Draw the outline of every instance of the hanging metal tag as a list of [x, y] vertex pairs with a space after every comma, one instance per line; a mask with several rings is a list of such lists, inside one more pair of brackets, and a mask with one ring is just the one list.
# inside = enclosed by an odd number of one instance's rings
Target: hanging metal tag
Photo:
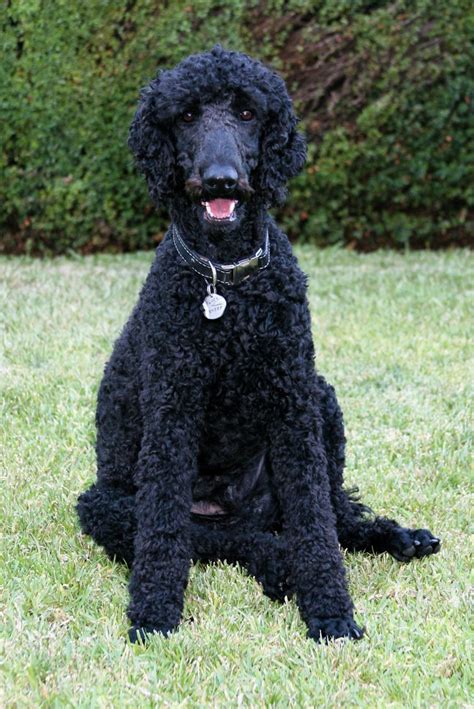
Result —
[[207, 295], [202, 304], [202, 309], [205, 317], [211, 320], [220, 318], [223, 314], [226, 308], [227, 303], [224, 297], [216, 293], [217, 274], [212, 262], [208, 262], [212, 270], [213, 282], [207, 286]]
[[209, 284], [207, 288], [208, 295], [205, 298], [202, 304], [202, 309], [206, 318], [211, 320], [220, 318], [224, 312], [227, 304], [225, 298], [216, 293], [213, 285]]

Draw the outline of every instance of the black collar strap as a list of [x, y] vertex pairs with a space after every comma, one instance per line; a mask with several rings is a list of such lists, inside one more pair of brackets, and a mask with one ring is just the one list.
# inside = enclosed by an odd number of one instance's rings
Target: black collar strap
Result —
[[243, 259], [231, 264], [222, 264], [216, 263], [192, 250], [183, 240], [178, 231], [175, 225], [173, 225], [173, 240], [176, 250], [186, 263], [194, 270], [201, 275], [213, 281], [214, 277], [213, 269], [215, 269], [216, 278], [218, 282], [230, 285], [236, 285], [246, 279], [255, 271], [263, 269], [267, 267], [270, 261], [270, 254], [268, 230], [266, 230], [263, 248], [259, 248], [250, 258]]

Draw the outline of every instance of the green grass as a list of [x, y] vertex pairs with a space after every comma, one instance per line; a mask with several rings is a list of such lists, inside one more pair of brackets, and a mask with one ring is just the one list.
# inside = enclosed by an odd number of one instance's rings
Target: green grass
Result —
[[225, 565], [192, 569], [182, 628], [169, 639], [155, 638], [147, 648], [126, 644], [127, 571], [80, 534], [73, 509], [77, 495], [94, 479], [94, 410], [97, 385], [110, 348], [134, 302], [153, 256], [145, 254], [40, 261], [0, 259], [0, 447], [2, 543], [0, 549], [0, 706], [90, 707], [174, 705], [179, 706], [467, 706], [472, 700], [468, 622], [469, 535], [469, 487], [472, 470], [472, 320], [474, 256], [467, 252], [359, 255], [337, 250], [318, 252], [308, 246], [296, 249], [310, 280], [310, 296], [319, 369], [336, 385], [345, 414], [348, 442], [347, 483], [360, 485], [365, 502], [409, 525], [426, 526], [444, 539], [440, 555], [404, 566], [386, 556], [351, 555], [346, 558], [358, 619], [368, 627], [364, 641], [320, 647], [305, 638], [305, 630], [293, 601], [279, 607], [263, 596], [258, 585], [239, 570]]

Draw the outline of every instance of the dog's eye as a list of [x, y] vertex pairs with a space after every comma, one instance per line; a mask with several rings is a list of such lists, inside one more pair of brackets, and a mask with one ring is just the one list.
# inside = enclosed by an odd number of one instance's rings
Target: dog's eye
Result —
[[240, 112], [239, 116], [242, 121], [250, 121], [254, 118], [254, 114], [252, 111], [248, 110], [244, 110]]
[[184, 122], [189, 123], [193, 122], [195, 115], [194, 113], [190, 111], [187, 111], [183, 113], [181, 117]]

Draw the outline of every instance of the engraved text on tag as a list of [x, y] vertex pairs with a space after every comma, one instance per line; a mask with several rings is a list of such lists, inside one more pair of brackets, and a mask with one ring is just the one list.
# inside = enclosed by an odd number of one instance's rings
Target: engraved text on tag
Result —
[[205, 298], [202, 304], [203, 313], [207, 319], [216, 319], [221, 317], [225, 310], [227, 303], [224, 297], [221, 296], [214, 292], [215, 293], [209, 293]]

